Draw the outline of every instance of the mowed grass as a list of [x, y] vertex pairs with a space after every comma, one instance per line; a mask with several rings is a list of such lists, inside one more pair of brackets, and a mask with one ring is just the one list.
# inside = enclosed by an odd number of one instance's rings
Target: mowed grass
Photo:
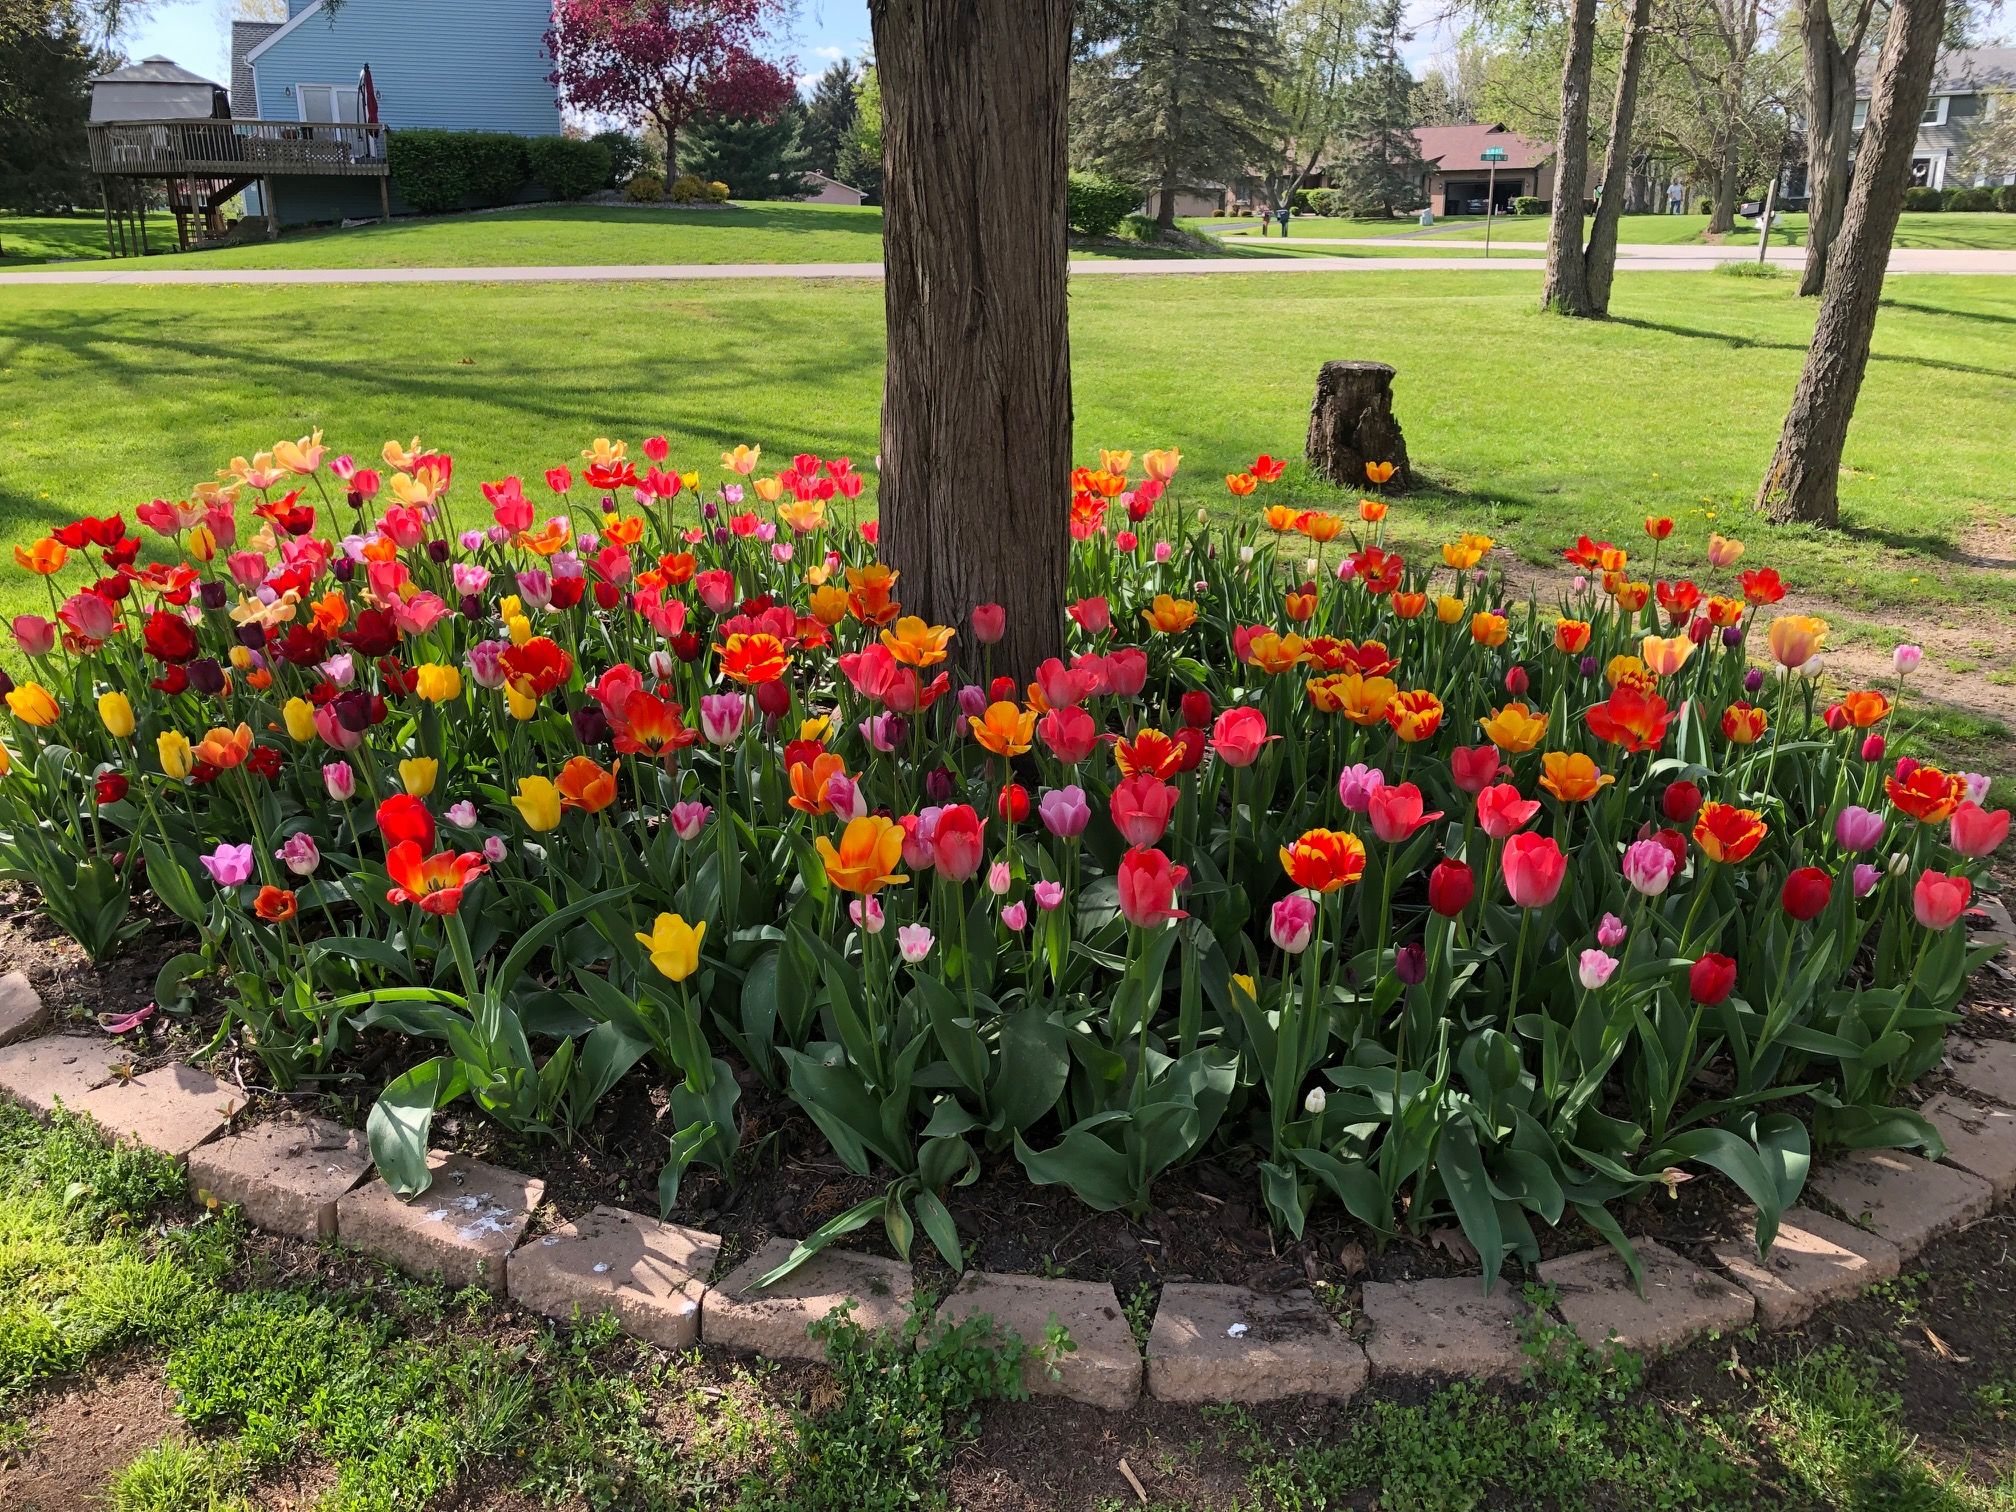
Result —
[[[2016, 250], [2016, 214], [1988, 212], [1907, 212], [1901, 216], [1894, 244], [1901, 249]], [[1422, 230], [1414, 220], [1304, 217], [1290, 218], [1290, 238], [1371, 237], [1403, 237], [1420, 244], [1484, 240], [1486, 232], [1483, 217], [1438, 217], [1434, 237], [1409, 235]], [[1637, 245], [1679, 245], [1704, 243], [1708, 216], [1695, 214], [1678, 215], [1626, 215], [1619, 222], [1619, 242]], [[1549, 225], [1547, 216], [1501, 216], [1494, 219], [1490, 233], [1493, 241], [1546, 241]], [[1807, 226], [1804, 214], [1787, 213], [1774, 217], [1772, 246], [1803, 246]], [[1226, 217], [1190, 222], [1201, 231], [1225, 229], [1228, 236], [1257, 238], [1257, 231], [1229, 229], [1251, 224], [1252, 218]], [[1723, 243], [1756, 243], [1756, 221], [1743, 219]]]
[[[1619, 281], [1614, 320], [1572, 323], [1537, 312], [1534, 273], [1364, 273], [1080, 280], [1071, 289], [1077, 447], [1180, 445], [1186, 457], [1179, 498], [1229, 508], [1221, 478], [1261, 451], [1299, 458], [1316, 367], [1340, 356], [1390, 361], [1414, 463], [1431, 485], [1395, 515], [1405, 534], [1483, 528], [1537, 563], [1580, 533], [1637, 541], [1647, 512], [1682, 520], [1664, 564], [1690, 571], [1709, 528], [1740, 534], [1793, 581], [1868, 608], [2016, 604], [2012, 574], [1977, 571], [1961, 548], [2006, 532], [2016, 511], [2008, 418], [2016, 401], [2016, 282], [1931, 276], [1892, 279], [1842, 476], [1843, 532], [1771, 528], [1748, 509], [1802, 363], [1814, 310], [1781, 281], [1645, 272]], [[874, 456], [882, 370], [882, 286], [860, 279], [732, 283], [0, 288], [0, 537], [23, 540], [82, 512], [126, 511], [154, 496], [180, 496], [230, 458], [321, 427], [335, 449], [373, 458], [386, 438], [418, 435], [454, 453], [461, 481], [538, 473], [596, 436], [670, 435], [680, 465], [712, 469], [721, 449], [749, 440], [779, 458], [801, 450]], [[1348, 508], [1353, 500], [1295, 466], [1270, 498]], [[43, 606], [37, 585], [10, 569], [0, 575], [0, 617]]]
[[[91, 212], [70, 216], [33, 216], [0, 213], [0, 269], [61, 260], [109, 258], [110, 254], [103, 214]], [[157, 252], [172, 250], [176, 242], [173, 218], [159, 213], [148, 218], [149, 245]]]

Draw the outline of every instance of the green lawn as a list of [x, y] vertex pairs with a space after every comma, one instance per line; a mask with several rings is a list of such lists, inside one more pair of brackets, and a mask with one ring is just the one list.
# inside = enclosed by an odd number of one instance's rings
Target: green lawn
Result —
[[[1901, 216], [1895, 246], [1913, 249], [2016, 250], [2016, 213], [1907, 212]], [[1439, 217], [1435, 237], [1411, 237], [1420, 229], [1415, 221], [1302, 217], [1290, 220], [1290, 238], [1395, 236], [1429, 247], [1447, 241], [1481, 241], [1486, 233], [1482, 217]], [[1693, 215], [1631, 215], [1620, 218], [1619, 241], [1637, 245], [1678, 245], [1702, 242], [1709, 217]], [[1549, 224], [1546, 216], [1497, 216], [1490, 232], [1495, 241], [1545, 241]], [[1806, 216], [1789, 213], [1776, 218], [1772, 239], [1773, 246], [1803, 246]], [[1251, 225], [1251, 217], [1199, 220], [1189, 223], [1203, 231]], [[1757, 232], [1753, 221], [1740, 221], [1727, 243], [1755, 245]], [[1257, 237], [1257, 231], [1227, 231], [1238, 238]]]
[[[104, 219], [96, 211], [72, 216], [35, 216], [0, 213], [0, 269], [59, 260], [106, 258], [110, 256]], [[158, 252], [173, 249], [175, 234], [173, 218], [162, 214], [148, 217], [149, 244]]]
[[[1538, 314], [1533, 273], [1368, 273], [1082, 280], [1071, 290], [1078, 447], [1180, 445], [1189, 459], [1178, 489], [1201, 503], [1225, 500], [1218, 478], [1260, 451], [1300, 456], [1314, 371], [1343, 355], [1392, 361], [1411, 452], [1435, 487], [1396, 517], [1421, 534], [1464, 525], [1487, 529], [1536, 561], [1581, 531], [1633, 540], [1648, 510], [1682, 518], [1671, 566], [1686, 567], [1710, 517], [1792, 578], [1872, 607], [2016, 603], [2011, 575], [1976, 572], [1958, 558], [1959, 543], [2011, 521], [2008, 418], [2016, 391], [2016, 281], [1932, 276], [1892, 279], [1843, 476], [1844, 533], [1773, 530], [1747, 511], [1802, 361], [1814, 308], [1792, 295], [1791, 281], [1645, 272], [1620, 281], [1611, 322], [1569, 323]], [[0, 288], [0, 536], [18, 540], [83, 510], [108, 511], [183, 492], [230, 457], [321, 426], [336, 449], [372, 457], [386, 437], [418, 434], [456, 454], [461, 478], [534, 475], [596, 435], [668, 434], [685, 465], [706, 465], [735, 441], [760, 441], [773, 456], [805, 449], [872, 457], [880, 393], [882, 288], [873, 282], [703, 284]], [[36, 604], [22, 574], [0, 574], [0, 618]], [[1276, 497], [1337, 502], [1295, 466]]]

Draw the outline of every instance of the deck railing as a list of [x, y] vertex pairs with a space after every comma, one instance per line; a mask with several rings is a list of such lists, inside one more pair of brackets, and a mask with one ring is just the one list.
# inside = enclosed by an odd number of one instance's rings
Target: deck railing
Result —
[[376, 177], [386, 175], [386, 128], [382, 125], [267, 121], [247, 119], [178, 120], [101, 123], [89, 127], [91, 171], [109, 175], [238, 177], [319, 175]]

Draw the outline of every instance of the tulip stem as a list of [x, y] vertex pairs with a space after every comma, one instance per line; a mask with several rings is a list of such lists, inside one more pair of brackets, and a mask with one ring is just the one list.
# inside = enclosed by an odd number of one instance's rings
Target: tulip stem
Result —
[[1507, 1004], [1506, 1031], [1508, 1038], [1514, 1035], [1520, 983], [1523, 967], [1523, 957], [1531, 914], [1531, 909], [1522, 909]]

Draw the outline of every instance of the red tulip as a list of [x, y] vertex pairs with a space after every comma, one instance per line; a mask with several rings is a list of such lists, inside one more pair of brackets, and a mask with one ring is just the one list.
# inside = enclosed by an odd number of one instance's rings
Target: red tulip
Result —
[[997, 812], [1003, 820], [1011, 824], [1019, 824], [1027, 820], [1030, 810], [1030, 799], [1027, 789], [1020, 784], [1011, 782], [1001, 788], [997, 797]]
[[1481, 793], [1498, 779], [1501, 767], [1500, 753], [1495, 745], [1489, 743], [1473, 748], [1456, 748], [1451, 752], [1450, 761], [1454, 784], [1460, 790], [1473, 796]]
[[1120, 910], [1131, 925], [1144, 928], [1158, 925], [1167, 920], [1185, 917], [1184, 911], [1174, 907], [1175, 893], [1187, 879], [1187, 869], [1173, 864], [1160, 850], [1136, 847], [1126, 854], [1119, 865], [1117, 877]]
[[1422, 826], [1442, 817], [1441, 811], [1424, 812], [1424, 802], [1418, 786], [1410, 782], [1393, 785], [1383, 785], [1369, 793], [1367, 813], [1375, 834], [1386, 843], [1397, 844], [1412, 836]]
[[1486, 788], [1477, 794], [1477, 809], [1479, 824], [1491, 838], [1502, 840], [1514, 835], [1539, 812], [1540, 802], [1523, 798], [1516, 787], [1509, 784], [1498, 784]]
[[1695, 961], [1689, 971], [1689, 989], [1692, 1000], [1704, 1006], [1715, 1006], [1724, 1001], [1730, 994], [1735, 984], [1737, 970], [1735, 960], [1725, 955], [1711, 951]]
[[1188, 726], [1201, 729], [1211, 724], [1213, 715], [1213, 704], [1210, 696], [1207, 692], [1193, 690], [1182, 695], [1180, 706], [1183, 723]]
[[1944, 874], [1928, 869], [1921, 873], [1913, 892], [1914, 912], [1919, 923], [1929, 929], [1942, 931], [1952, 926], [1967, 909], [1971, 901], [1972, 884], [1966, 877]]
[[1964, 802], [1956, 809], [1950, 820], [1951, 843], [1958, 854], [1969, 859], [1980, 859], [1990, 854], [2006, 841], [2010, 828], [2010, 812], [2005, 809], [1989, 812], [1973, 802]]
[[1428, 878], [1428, 902], [1432, 910], [1445, 917], [1455, 917], [1465, 910], [1474, 897], [1476, 884], [1473, 870], [1466, 862], [1446, 857], [1434, 867]]
[[1814, 865], [1793, 870], [1787, 877], [1781, 891], [1781, 906], [1790, 917], [1801, 922], [1811, 921], [1826, 909], [1831, 898], [1832, 878], [1827, 872]]
[[930, 838], [936, 865], [940, 873], [955, 883], [967, 882], [978, 870], [984, 857], [984, 825], [976, 812], [968, 804], [946, 806], [940, 812]]
[[1098, 745], [1099, 733], [1097, 725], [1091, 716], [1080, 707], [1051, 708], [1036, 724], [1036, 733], [1057, 759], [1067, 765], [1076, 765], [1090, 755]]
[[1530, 833], [1518, 833], [1507, 842], [1501, 861], [1501, 868], [1507, 891], [1515, 904], [1525, 909], [1544, 908], [1556, 898], [1565, 878], [1568, 859], [1552, 838]]
[[1116, 827], [1131, 848], [1158, 844], [1165, 832], [1180, 794], [1175, 786], [1163, 782], [1150, 773], [1141, 772], [1124, 779], [1114, 788], [1108, 809]]
[[397, 794], [382, 801], [376, 811], [377, 822], [387, 853], [402, 844], [410, 843], [423, 853], [432, 853], [436, 842], [435, 821], [421, 800], [406, 794]]
[[976, 641], [984, 645], [991, 645], [999, 642], [1005, 634], [1006, 622], [1006, 610], [1002, 605], [989, 603], [974, 606], [971, 616], [972, 630]]
[[1677, 780], [1667, 786], [1662, 796], [1661, 803], [1662, 811], [1666, 818], [1676, 824], [1686, 824], [1696, 815], [1704, 800], [1700, 790], [1694, 783], [1684, 780]]

